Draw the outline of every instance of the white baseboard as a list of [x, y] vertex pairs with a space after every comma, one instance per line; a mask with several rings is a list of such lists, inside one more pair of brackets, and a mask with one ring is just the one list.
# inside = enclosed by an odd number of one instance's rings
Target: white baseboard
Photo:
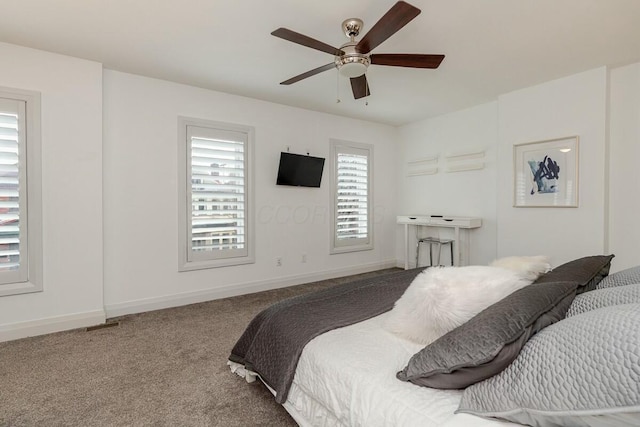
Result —
[[105, 306], [106, 314], [108, 318], [137, 313], [191, 304], [274, 289], [322, 280], [396, 267], [398, 263], [395, 259], [391, 259], [357, 266], [298, 275], [287, 276], [271, 279], [231, 285], [218, 288], [177, 294], [160, 297], [149, 298], [108, 305]]
[[21, 322], [9, 324], [0, 325], [0, 342], [13, 340], [73, 329], [97, 325], [105, 322], [106, 316], [104, 310], [95, 310], [97, 311], [86, 312]]

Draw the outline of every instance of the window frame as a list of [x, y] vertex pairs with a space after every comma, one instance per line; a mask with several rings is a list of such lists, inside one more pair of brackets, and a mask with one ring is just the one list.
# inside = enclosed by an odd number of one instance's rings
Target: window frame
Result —
[[[253, 169], [254, 137], [255, 131], [253, 127], [248, 126], [179, 116], [178, 121], [178, 263], [178, 272], [188, 271], [255, 263], [254, 226], [254, 205], [253, 200], [254, 176]], [[245, 241], [246, 253], [238, 253], [236, 249], [220, 251], [206, 256], [201, 252], [194, 256], [195, 251], [190, 251], [192, 210], [191, 195], [191, 148], [190, 127], [195, 127], [225, 132], [241, 133], [246, 135], [244, 158], [245, 190], [244, 196], [245, 202]]]
[[[342, 140], [332, 139], [330, 141], [331, 165], [331, 236], [330, 254], [338, 254], [352, 252], [371, 250], [374, 248], [373, 205], [373, 185], [374, 145]], [[366, 153], [367, 159], [367, 239], [353, 239], [353, 241], [339, 241], [337, 235], [338, 201], [337, 202], [338, 166], [338, 155], [340, 153], [361, 155]]]
[[[20, 215], [26, 215], [26, 220], [21, 221], [20, 259], [22, 264], [25, 259], [27, 264], [23, 274], [18, 277], [14, 274], [8, 274], [7, 277], [14, 277], [8, 281], [0, 282], [0, 297], [43, 291], [42, 199], [42, 161], [41, 132], [41, 94], [38, 92], [5, 87], [0, 87], [0, 98], [24, 102], [24, 118], [25, 130], [23, 150], [20, 154], [19, 175], [22, 183], [20, 189]], [[25, 251], [27, 256], [22, 256]], [[1, 277], [5, 272], [0, 272]]]

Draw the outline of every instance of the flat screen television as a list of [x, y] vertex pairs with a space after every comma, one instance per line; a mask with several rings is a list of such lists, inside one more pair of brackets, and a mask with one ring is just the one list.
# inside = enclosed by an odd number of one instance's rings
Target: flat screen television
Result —
[[282, 185], [308, 187], [320, 187], [325, 159], [306, 155], [293, 154], [286, 152], [282, 152], [280, 158], [277, 180], [277, 185]]

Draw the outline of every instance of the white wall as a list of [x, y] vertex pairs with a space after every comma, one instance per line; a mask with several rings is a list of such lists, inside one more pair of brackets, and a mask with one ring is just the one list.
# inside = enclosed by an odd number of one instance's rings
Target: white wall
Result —
[[[238, 294], [356, 272], [395, 265], [395, 164], [397, 132], [393, 127], [339, 117], [113, 71], [104, 70], [104, 165], [105, 303], [109, 316]], [[185, 116], [246, 125], [255, 127], [255, 146], [256, 264], [178, 273], [177, 268], [177, 116]], [[374, 144], [374, 200], [376, 219], [374, 234], [374, 251], [329, 255], [330, 230], [329, 217], [329, 163], [326, 164], [320, 190], [275, 186], [280, 151], [290, 146], [292, 152], [329, 158], [329, 138], [334, 138]], [[283, 257], [283, 267], [276, 267], [275, 257]], [[307, 263], [300, 262], [302, 253], [307, 253]]]
[[102, 64], [0, 43], [0, 86], [41, 92], [41, 108], [42, 158], [44, 291], [35, 293], [0, 297], [0, 341], [13, 338], [99, 323], [104, 320], [102, 274]]
[[[399, 199], [398, 210], [400, 215], [430, 214], [473, 217], [480, 217], [483, 221], [482, 227], [469, 232], [470, 248], [467, 260], [472, 264], [486, 264], [496, 257], [496, 176], [497, 102], [490, 102], [476, 107], [407, 125], [400, 128], [400, 155], [397, 162]], [[485, 163], [485, 168], [481, 170], [447, 173], [444, 156], [478, 150], [485, 150], [485, 158], [477, 160]], [[407, 172], [416, 168], [407, 166], [409, 161], [439, 156], [438, 174], [407, 177]], [[452, 229], [425, 228], [419, 231], [424, 235], [433, 235], [437, 233], [444, 238], [453, 238]], [[397, 259], [404, 260], [404, 240], [401, 226], [397, 226]], [[410, 233], [410, 266], [415, 261], [415, 235], [413, 229]], [[421, 265], [428, 265], [426, 245], [421, 253]], [[449, 263], [447, 251], [443, 249], [441, 263]]]
[[628, 66], [614, 69], [610, 73], [610, 121], [609, 156], [610, 160], [609, 175], [609, 222], [608, 237], [609, 251], [617, 256], [611, 266], [613, 271], [640, 265], [640, 226], [637, 215], [640, 211], [640, 197], [638, 197], [640, 184], [640, 63]]
[[[605, 205], [605, 156], [607, 97], [607, 68], [599, 68], [500, 96], [498, 120], [498, 152], [497, 229], [498, 256], [546, 254], [552, 256], [552, 264], [556, 265], [583, 256], [604, 253]], [[578, 135], [580, 139], [579, 154], [579, 208], [513, 208], [513, 144]]]

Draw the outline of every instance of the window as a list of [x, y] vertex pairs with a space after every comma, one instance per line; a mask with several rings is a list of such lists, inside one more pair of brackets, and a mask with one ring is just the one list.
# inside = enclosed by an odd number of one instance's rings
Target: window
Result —
[[249, 263], [254, 262], [253, 250], [252, 177], [252, 162], [253, 128], [195, 119], [179, 118], [180, 182], [179, 198], [181, 202], [179, 220], [179, 270], [184, 271]]
[[38, 93], [0, 87], [0, 296], [42, 291], [42, 248], [40, 156], [40, 97]]
[[373, 245], [371, 215], [372, 197], [372, 166], [373, 146], [351, 142], [331, 140], [333, 205], [332, 214], [332, 244], [331, 253], [338, 253], [373, 249]]

